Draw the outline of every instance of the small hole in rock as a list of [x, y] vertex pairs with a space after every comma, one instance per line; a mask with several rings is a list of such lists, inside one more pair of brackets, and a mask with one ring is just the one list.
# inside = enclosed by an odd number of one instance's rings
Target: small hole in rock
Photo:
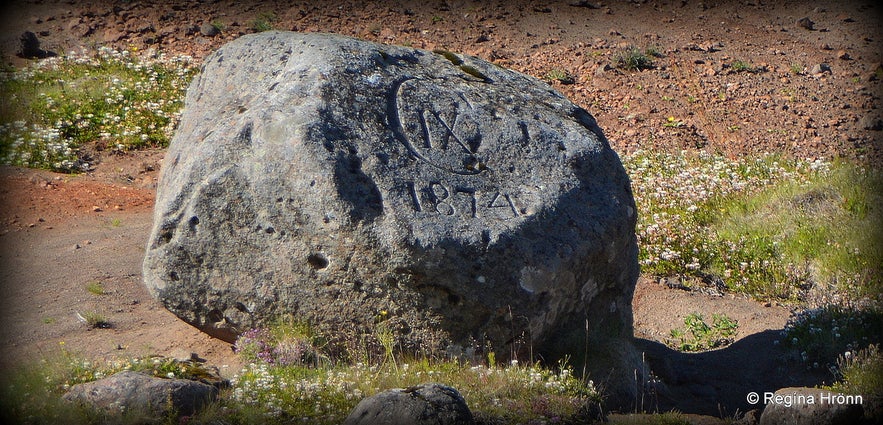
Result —
[[312, 254], [307, 258], [308, 263], [315, 269], [323, 269], [327, 267], [329, 263], [327, 259], [324, 255], [320, 253]]

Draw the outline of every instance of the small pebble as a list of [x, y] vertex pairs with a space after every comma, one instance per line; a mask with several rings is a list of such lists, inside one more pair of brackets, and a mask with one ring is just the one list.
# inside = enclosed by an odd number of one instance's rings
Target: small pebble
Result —
[[799, 27], [804, 28], [810, 30], [812, 30], [815, 22], [811, 21], [808, 17], [804, 17], [797, 20], [796, 23]]

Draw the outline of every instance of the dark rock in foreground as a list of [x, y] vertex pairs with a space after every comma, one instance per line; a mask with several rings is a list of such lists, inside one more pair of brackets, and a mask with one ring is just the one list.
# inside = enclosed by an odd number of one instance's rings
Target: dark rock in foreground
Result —
[[63, 397], [66, 401], [88, 405], [113, 415], [125, 415], [141, 414], [151, 418], [167, 417], [175, 413], [178, 417], [192, 415], [208, 403], [217, 399], [219, 390], [214, 386], [192, 380], [159, 378], [132, 371], [123, 371], [106, 378], [73, 386]]
[[382, 392], [362, 400], [344, 422], [344, 425], [469, 425], [474, 423], [473, 416], [465, 401], [456, 389], [441, 384], [431, 383], [419, 385], [405, 389], [393, 389]]

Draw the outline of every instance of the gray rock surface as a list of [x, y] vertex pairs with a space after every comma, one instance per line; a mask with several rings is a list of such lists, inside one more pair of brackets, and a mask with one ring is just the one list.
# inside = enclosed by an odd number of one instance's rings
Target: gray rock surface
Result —
[[74, 385], [62, 398], [70, 402], [85, 404], [114, 415], [133, 415], [138, 413], [153, 418], [167, 417], [171, 415], [184, 416], [192, 415], [209, 402], [215, 400], [218, 395], [218, 389], [214, 386], [192, 380], [159, 378], [132, 371], [123, 371], [106, 378], [91, 382]]
[[759, 425], [781, 425], [790, 424], [813, 425], [842, 425], [862, 423], [863, 413], [862, 405], [855, 403], [854, 395], [852, 400], [845, 395], [818, 388], [790, 387], [777, 390], [774, 394], [779, 397], [775, 402], [767, 403], [760, 418]]
[[199, 31], [201, 35], [208, 37], [213, 37], [219, 35], [221, 32], [218, 26], [211, 23], [204, 23], [199, 27]]
[[632, 325], [631, 300], [638, 274], [635, 207], [627, 174], [592, 117], [541, 81], [468, 56], [377, 44], [340, 36], [271, 31], [242, 37], [211, 54], [188, 91], [180, 127], [167, 152], [157, 191], [155, 220], [143, 267], [146, 286], [173, 314], [207, 332], [232, 342], [238, 333], [287, 313], [310, 322], [336, 346], [355, 347], [380, 324], [393, 331], [404, 352], [485, 356], [491, 350], [499, 359], [532, 353], [551, 361], [567, 355], [576, 363], [588, 355], [595, 378], [610, 382], [610, 388], [629, 387], [639, 361], [631, 349]]
[[343, 425], [470, 425], [474, 423], [474, 419], [465, 401], [458, 391], [451, 387], [435, 383], [427, 383], [404, 389], [393, 389], [381, 392], [373, 396], [362, 400], [345, 420]]

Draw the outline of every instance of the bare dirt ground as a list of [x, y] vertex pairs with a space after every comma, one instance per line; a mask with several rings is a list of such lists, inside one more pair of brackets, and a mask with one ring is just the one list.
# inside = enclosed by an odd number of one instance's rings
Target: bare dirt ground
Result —
[[[271, 25], [282, 30], [335, 32], [381, 42], [463, 52], [542, 78], [555, 69], [572, 77], [572, 83], [549, 82], [596, 117], [615, 150], [625, 154], [637, 150], [704, 151], [736, 157], [763, 152], [779, 152], [787, 156], [830, 159], [838, 155], [874, 163], [882, 157], [880, 103], [883, 74], [881, 6], [872, 1], [612, 1], [481, 2], [466, 0], [431, 0], [423, 2], [311, 2], [207, 1], [119, 2], [36, 0], [5, 4], [0, 25], [0, 46], [4, 62], [22, 67], [31, 61], [14, 56], [23, 30], [36, 33], [45, 50], [61, 54], [74, 49], [107, 46], [141, 51], [153, 49], [200, 59], [224, 43], [250, 31], [254, 18], [272, 13]], [[240, 366], [229, 344], [208, 337], [175, 318], [151, 298], [141, 283], [141, 262], [152, 218], [152, 203], [163, 154], [162, 150], [101, 155], [94, 172], [75, 176], [6, 167], [0, 168], [0, 343], [4, 348], [0, 370], [66, 350], [99, 359], [153, 354], [186, 357], [193, 351], [230, 377]], [[826, 373], [811, 373], [773, 343], [791, 311], [777, 304], [765, 305], [734, 295], [717, 296], [677, 290], [642, 277], [634, 298], [636, 337], [660, 385], [647, 391], [640, 404], [647, 410], [678, 408], [682, 412], [729, 416], [753, 408], [744, 401], [747, 392], [831, 382]], [[659, 343], [691, 313], [725, 313], [740, 322], [738, 341], [728, 348], [700, 354], [678, 354]], [[659, 50], [653, 69], [633, 73], [610, 67], [617, 51], [628, 45]], [[76, 318], [89, 311], [100, 312], [114, 325], [109, 329], [91, 329]], [[202, 33], [210, 23], [222, 24], [222, 33], [213, 36]], [[85, 288], [98, 281], [107, 293], [97, 296]], [[736, 60], [751, 65], [753, 72], [735, 70]]]

